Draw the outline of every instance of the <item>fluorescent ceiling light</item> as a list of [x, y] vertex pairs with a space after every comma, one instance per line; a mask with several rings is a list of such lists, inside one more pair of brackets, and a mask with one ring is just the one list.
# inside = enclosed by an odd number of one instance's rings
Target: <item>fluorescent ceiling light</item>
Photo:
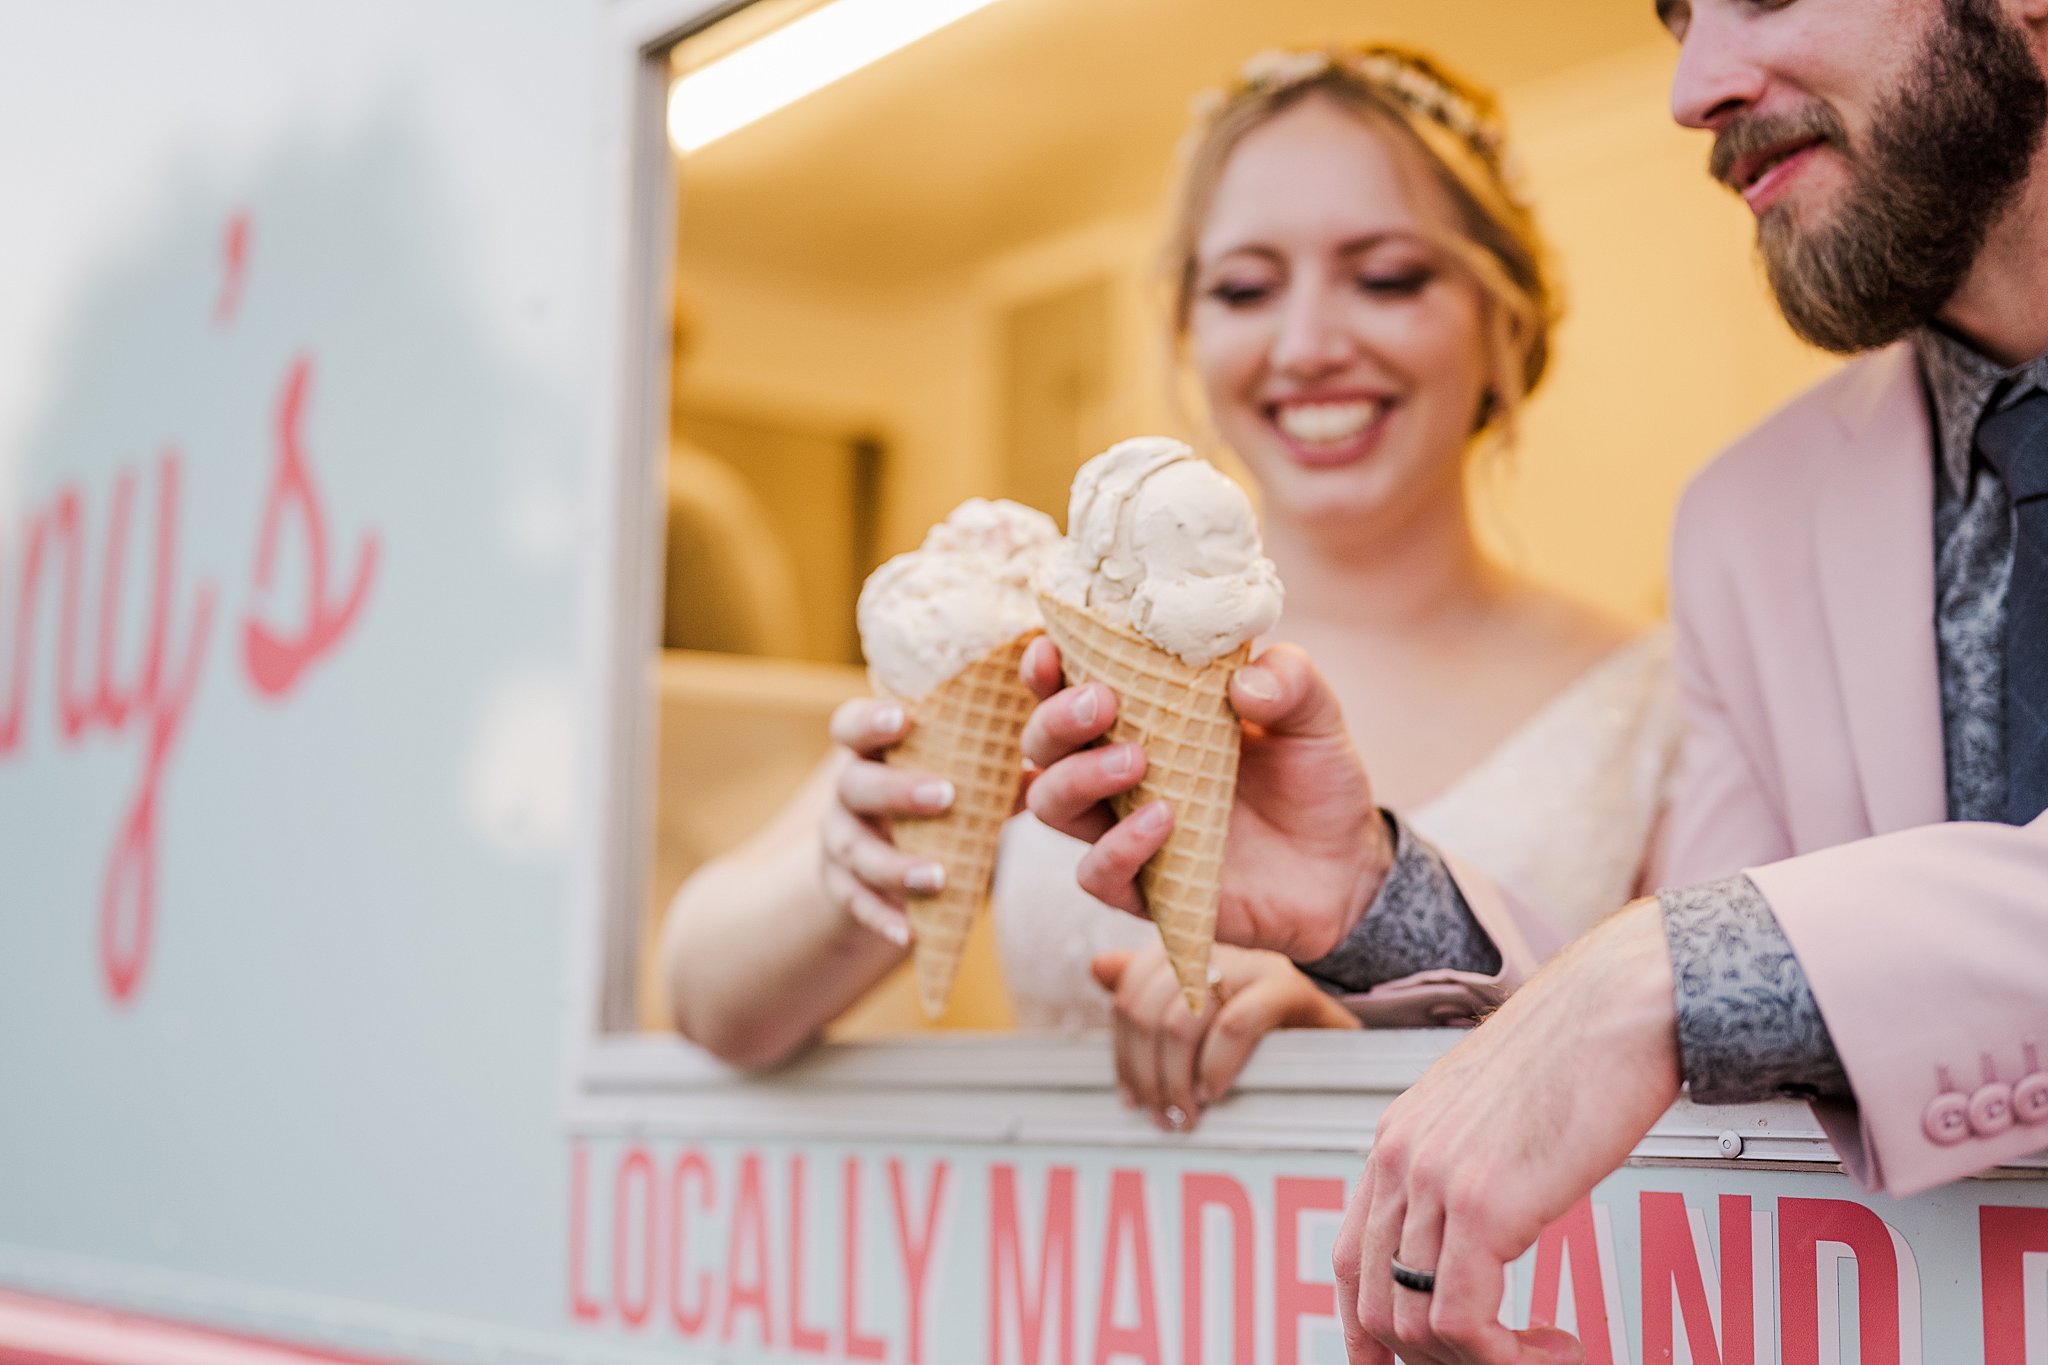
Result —
[[668, 123], [671, 142], [680, 153], [693, 152], [993, 2], [989, 0], [837, 0], [676, 81], [669, 92]]

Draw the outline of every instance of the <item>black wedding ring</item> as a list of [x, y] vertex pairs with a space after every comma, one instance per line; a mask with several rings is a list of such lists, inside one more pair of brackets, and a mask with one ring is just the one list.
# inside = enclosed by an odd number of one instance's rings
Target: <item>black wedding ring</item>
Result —
[[1390, 1258], [1392, 1277], [1396, 1284], [1406, 1289], [1425, 1294], [1433, 1292], [1436, 1280], [1435, 1271], [1420, 1270], [1404, 1265], [1398, 1258]]

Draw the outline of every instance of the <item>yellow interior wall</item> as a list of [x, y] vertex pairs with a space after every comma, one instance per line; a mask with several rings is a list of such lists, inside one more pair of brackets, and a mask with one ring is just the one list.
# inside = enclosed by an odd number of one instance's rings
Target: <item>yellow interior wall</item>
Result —
[[[1832, 360], [1795, 341], [1776, 314], [1753, 261], [1751, 219], [1742, 204], [1705, 177], [1706, 140], [1673, 125], [1664, 109], [1672, 51], [1656, 43], [1557, 80], [1504, 91], [1513, 139], [1564, 283], [1566, 310], [1549, 378], [1526, 412], [1515, 449], [1485, 460], [1475, 496], [1493, 548], [1528, 572], [1626, 613], [1652, 612], [1661, 600], [1669, 517], [1684, 480], [1732, 437], [1830, 368]], [[685, 374], [690, 390], [871, 414], [891, 444], [882, 541], [889, 552], [907, 547], [962, 497], [988, 492], [996, 477], [995, 325], [1005, 302], [1106, 272], [1119, 281], [1113, 390], [1123, 398], [1106, 416], [1104, 442], [1145, 430], [1171, 430], [1150, 272], [1157, 223], [1144, 218], [1108, 220], [1007, 253], [907, 294], [829, 293], [744, 275], [721, 262], [684, 281], [705, 338], [702, 363]]]
[[1707, 139], [1674, 125], [1666, 111], [1673, 50], [1660, 42], [1562, 79], [1505, 93], [1511, 129], [1564, 282], [1567, 314], [1558, 334], [1550, 376], [1528, 410], [1517, 447], [1483, 463], [1495, 475], [1474, 483], [1480, 521], [1497, 552], [1534, 575], [1627, 615], [1660, 613], [1671, 517], [1685, 480], [1730, 440], [1837, 363], [1793, 337], [1777, 313], [1753, 259], [1753, 222], [1746, 206], [1706, 176]]

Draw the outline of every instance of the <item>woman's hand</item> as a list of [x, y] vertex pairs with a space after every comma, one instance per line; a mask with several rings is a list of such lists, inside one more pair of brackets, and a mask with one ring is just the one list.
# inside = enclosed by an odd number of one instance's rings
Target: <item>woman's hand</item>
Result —
[[1190, 1130], [1213, 1100], [1228, 1092], [1263, 1035], [1277, 1028], [1359, 1028], [1359, 1022], [1280, 953], [1216, 946], [1212, 956], [1212, 1004], [1201, 1016], [1191, 1015], [1164, 949], [1154, 944], [1137, 953], [1113, 952], [1095, 957], [1091, 969], [1098, 983], [1115, 995], [1114, 1048], [1120, 1090], [1127, 1104], [1150, 1111], [1159, 1127], [1172, 1131]]
[[832, 801], [821, 820], [822, 880], [827, 897], [845, 914], [898, 947], [908, 947], [911, 931], [902, 905], [905, 892], [934, 893], [944, 886], [945, 870], [942, 864], [914, 859], [892, 845], [889, 822], [894, 817], [931, 816], [948, 810], [956, 797], [951, 783], [935, 776], [899, 770], [880, 761], [883, 754], [907, 734], [911, 724], [901, 704], [866, 697], [843, 703], [829, 722], [832, 739], [852, 752], [837, 772]]
[[[1340, 944], [1374, 898], [1392, 861], [1392, 839], [1373, 802], [1365, 770], [1349, 739], [1335, 694], [1301, 649], [1282, 643], [1234, 674], [1228, 700], [1245, 725], [1220, 890], [1216, 936], [1224, 942], [1279, 951], [1304, 962], [1323, 956]], [[1163, 802], [1150, 802], [1119, 823], [1107, 802], [1137, 786], [1147, 759], [1135, 743], [1092, 747], [1116, 718], [1117, 697], [1100, 683], [1063, 689], [1057, 648], [1041, 637], [1023, 657], [1024, 679], [1042, 699], [1024, 729], [1024, 756], [1039, 768], [1028, 791], [1028, 807], [1043, 823], [1094, 844], [1077, 868], [1080, 887], [1112, 906], [1144, 916], [1137, 871], [1166, 841], [1173, 815]]]

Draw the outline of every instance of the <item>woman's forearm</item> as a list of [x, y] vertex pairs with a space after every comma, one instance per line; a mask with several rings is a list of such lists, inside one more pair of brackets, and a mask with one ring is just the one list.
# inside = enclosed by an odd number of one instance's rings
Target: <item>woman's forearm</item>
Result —
[[663, 939], [671, 1011], [678, 1031], [731, 1063], [749, 1068], [775, 1065], [801, 1048], [901, 960], [902, 952], [839, 912], [815, 887], [815, 871], [803, 879], [785, 858], [767, 866], [710, 866], [685, 885], [672, 906]]
[[772, 1066], [799, 1050], [900, 961], [904, 952], [858, 924], [826, 896], [819, 874], [817, 824], [830, 790], [830, 764], [762, 832], [742, 848], [703, 867], [682, 886], [669, 910], [662, 937], [664, 976], [672, 1018], [680, 1033], [729, 1062], [746, 1067]]

